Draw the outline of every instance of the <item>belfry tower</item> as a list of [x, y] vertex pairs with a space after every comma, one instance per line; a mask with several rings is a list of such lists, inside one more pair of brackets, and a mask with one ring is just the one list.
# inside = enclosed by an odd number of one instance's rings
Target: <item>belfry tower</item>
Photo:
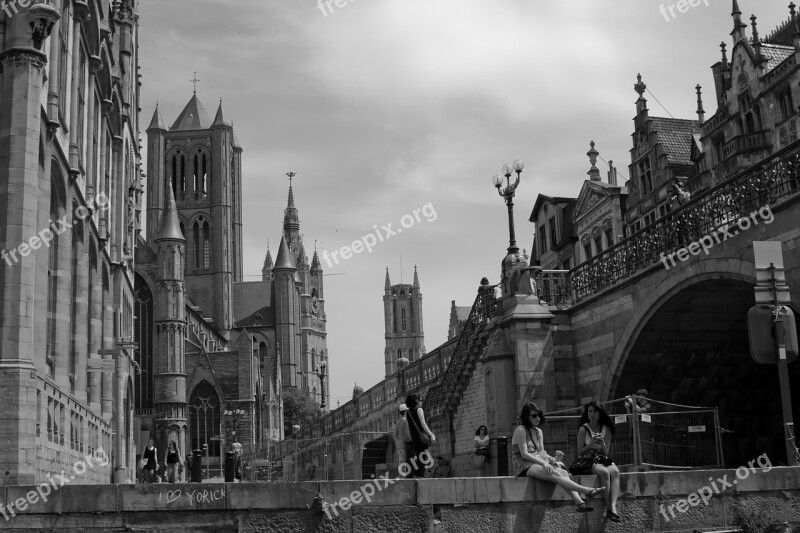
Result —
[[227, 337], [233, 324], [232, 301], [232, 283], [242, 281], [241, 188], [241, 151], [232, 124], [225, 122], [221, 100], [213, 122], [195, 93], [170, 128], [166, 129], [157, 107], [148, 129], [147, 237], [152, 243], [166, 201], [164, 184], [169, 184], [175, 199], [180, 229], [186, 240], [185, 280], [188, 292], [214, 327]]
[[393, 375], [398, 371], [398, 361], [403, 358], [410, 362], [416, 361], [425, 354], [422, 312], [422, 297], [417, 269], [415, 265], [413, 284], [391, 284], [388, 268], [386, 269], [384, 302], [385, 322], [385, 365], [386, 377]]

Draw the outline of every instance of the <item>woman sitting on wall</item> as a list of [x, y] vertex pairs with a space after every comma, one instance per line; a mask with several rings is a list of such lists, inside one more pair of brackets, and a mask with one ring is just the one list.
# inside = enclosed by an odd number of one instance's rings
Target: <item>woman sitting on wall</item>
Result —
[[543, 433], [539, 427], [544, 421], [543, 411], [534, 403], [527, 403], [523, 406], [520, 416], [521, 424], [515, 429], [512, 439], [512, 447], [513, 451], [512, 460], [513, 467], [518, 477], [526, 476], [555, 483], [565, 489], [575, 503], [575, 511], [580, 512], [589, 512], [594, 510], [580, 497], [579, 493], [586, 495], [589, 500], [605, 489], [605, 487], [595, 488], [585, 487], [571, 480], [568, 473], [557, 464], [557, 460], [546, 453], [543, 447]]

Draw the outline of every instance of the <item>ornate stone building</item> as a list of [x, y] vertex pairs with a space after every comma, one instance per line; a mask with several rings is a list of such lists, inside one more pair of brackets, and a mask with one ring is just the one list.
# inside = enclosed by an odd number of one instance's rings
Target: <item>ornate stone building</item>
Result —
[[213, 121], [195, 92], [170, 128], [166, 127], [157, 107], [148, 129], [148, 218], [147, 239], [140, 239], [136, 250], [138, 310], [136, 331], [141, 350], [142, 373], [136, 379], [136, 429], [140, 446], [153, 436], [159, 449], [165, 449], [169, 440], [176, 440], [181, 451], [207, 448], [211, 463], [217, 465], [225, 448], [236, 439], [247, 452], [262, 447], [265, 442], [283, 438], [283, 407], [281, 395], [282, 387], [299, 387], [310, 392], [323, 407], [327, 402], [327, 357], [322, 270], [316, 252], [309, 264], [300, 233], [299, 217], [291, 184], [277, 259], [274, 264], [268, 250], [260, 281], [244, 282], [242, 274], [242, 209], [241, 148], [232, 124], [225, 120], [221, 101]]
[[124, 482], [133, 472], [132, 421], [135, 361], [132, 347], [136, 296], [134, 289], [133, 248], [140, 226], [142, 184], [139, 137], [138, 20], [136, 0], [38, 1], [5, 3], [0, 15], [0, 241], [4, 260], [0, 265], [0, 298], [4, 302], [0, 332], [0, 428], [0, 471], [5, 472], [0, 484], [31, 484], [70, 467], [86, 455], [102, 448], [112, 457], [109, 464], [88, 469], [80, 482]]

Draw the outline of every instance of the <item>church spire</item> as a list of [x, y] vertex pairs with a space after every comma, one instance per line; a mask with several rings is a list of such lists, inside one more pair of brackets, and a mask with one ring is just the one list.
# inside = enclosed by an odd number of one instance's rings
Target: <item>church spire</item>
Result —
[[385, 289], [387, 292], [388, 295], [390, 290], [391, 292], [391, 285], [388, 267], [386, 267], [385, 284]]
[[732, 0], [732, 14], [734, 25], [731, 35], [733, 36], [734, 43], [738, 42], [744, 38], [745, 34], [744, 29], [748, 26], [743, 22], [741, 17], [742, 13], [739, 7], [737, 0]]
[[285, 236], [282, 236], [277, 257], [276, 262], [273, 268], [274, 271], [283, 270], [289, 270], [296, 271], [297, 269], [294, 258], [287, 244]]
[[176, 204], [173, 192], [168, 180], [165, 184], [165, 192], [166, 204], [159, 223], [159, 231], [155, 238], [156, 241], [167, 239], [185, 240], [180, 228]]
[[292, 242], [292, 237], [299, 237], [299, 219], [298, 212], [295, 206], [293, 193], [292, 180], [296, 173], [291, 171], [286, 174], [290, 179], [287, 206], [285, 210], [283, 227], [285, 236], [286, 234]]
[[152, 130], [156, 130], [167, 131], [167, 129], [164, 124], [163, 120], [159, 112], [158, 104], [157, 102], [155, 109], [151, 122], [147, 129], [148, 132]]
[[420, 285], [417, 271], [417, 267], [415, 264], [414, 268], [413, 287], [418, 290], [420, 289]]
[[222, 100], [220, 97], [220, 102], [216, 113], [215, 118], [212, 124], [212, 127], [217, 126], [229, 126], [225, 121], [223, 115]]

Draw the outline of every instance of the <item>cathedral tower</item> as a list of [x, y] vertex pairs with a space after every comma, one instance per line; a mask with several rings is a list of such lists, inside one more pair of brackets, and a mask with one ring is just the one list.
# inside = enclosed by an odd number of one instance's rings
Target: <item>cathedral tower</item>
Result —
[[205, 316], [211, 319], [214, 326], [227, 336], [233, 322], [231, 284], [242, 280], [241, 189], [241, 150], [232, 125], [225, 121], [221, 101], [213, 122], [195, 93], [171, 127], [167, 131], [157, 107], [148, 130], [148, 240], [152, 242], [158, 229], [158, 220], [164, 210], [165, 200], [165, 184], [169, 184], [176, 203], [180, 230], [186, 239], [185, 279], [187, 288]]
[[281, 377], [284, 386], [298, 386], [298, 373], [301, 369], [300, 364], [300, 355], [301, 351], [299, 331], [299, 315], [300, 303], [296, 282], [299, 278], [293, 254], [289, 250], [285, 237], [282, 236], [275, 264], [272, 270], [274, 281], [275, 337], [280, 357]]
[[398, 368], [397, 363], [400, 358], [405, 358], [410, 362], [416, 361], [425, 354], [422, 312], [422, 297], [417, 270], [415, 265], [413, 284], [402, 284], [392, 285], [387, 267], [385, 281], [384, 307], [385, 319], [385, 369], [387, 378], [396, 373]]

